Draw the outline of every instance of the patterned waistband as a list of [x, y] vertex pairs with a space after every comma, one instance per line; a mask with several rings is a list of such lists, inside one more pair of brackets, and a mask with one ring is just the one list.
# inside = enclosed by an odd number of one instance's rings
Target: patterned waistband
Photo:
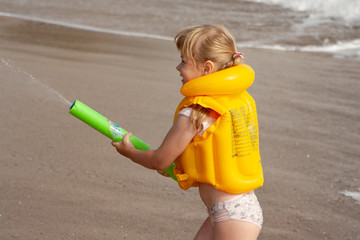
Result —
[[255, 193], [252, 191], [250, 192], [245, 193], [237, 195], [236, 195], [232, 198], [222, 202], [216, 203], [210, 207], [208, 208], [208, 212], [211, 213], [215, 213], [224, 209], [226, 209], [226, 206], [236, 201], [240, 198], [242, 198], [251, 194], [252, 195]]

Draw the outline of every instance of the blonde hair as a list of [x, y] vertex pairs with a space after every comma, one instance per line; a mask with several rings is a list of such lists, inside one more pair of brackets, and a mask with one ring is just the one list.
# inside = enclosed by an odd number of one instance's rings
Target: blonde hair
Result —
[[[242, 63], [242, 57], [233, 55], [237, 52], [235, 39], [228, 30], [227, 28], [221, 25], [198, 25], [196, 26], [189, 26], [182, 29], [175, 35], [174, 41], [182, 56], [185, 56], [197, 65], [200, 63], [204, 63], [209, 60], [218, 66], [218, 70], [222, 70]], [[211, 111], [197, 104], [192, 106], [193, 110], [190, 117], [195, 130], [200, 131], [203, 123], [208, 117]]]
[[237, 52], [235, 39], [228, 30], [227, 28], [221, 25], [200, 25], [196, 26], [189, 26], [182, 29], [175, 36], [174, 40], [178, 49], [182, 55], [187, 57], [195, 63], [204, 63], [208, 60], [212, 61], [218, 66], [220, 70], [233, 66], [238, 65], [242, 63], [242, 59], [239, 55], [233, 59], [233, 55]]

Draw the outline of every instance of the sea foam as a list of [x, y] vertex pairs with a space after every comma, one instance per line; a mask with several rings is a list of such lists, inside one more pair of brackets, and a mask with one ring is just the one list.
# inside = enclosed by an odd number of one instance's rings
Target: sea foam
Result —
[[344, 191], [340, 192], [342, 194], [348, 197], [350, 197], [357, 201], [358, 204], [360, 204], [360, 189], [359, 187], [359, 192]]
[[320, 15], [326, 17], [333, 17], [342, 18], [347, 21], [352, 22], [360, 22], [360, 1], [356, 0], [325, 0], [327, 1], [321, 0], [294, 0], [290, 1], [286, 0], [251, 0], [254, 2], [259, 2], [267, 4], [277, 4], [282, 6], [296, 11], [306, 11], [311, 13]]
[[110, 29], [79, 24], [70, 23], [62, 21], [47, 19], [35, 17], [26, 16], [18, 14], [8, 13], [4, 12], [0, 12], [0, 16], [8, 17], [38, 22], [50, 24], [77, 29], [82, 30], [97, 32], [113, 34], [118, 35], [131, 36], [138, 37], [142, 37], [154, 39], [165, 40], [173, 40], [172, 38], [165, 36], [158, 35], [154, 34], [141, 33], [135, 32], [125, 31]]
[[262, 44], [258, 42], [250, 43], [252, 42], [242, 43], [238, 43], [237, 46], [240, 47], [246, 47], [266, 49], [284, 51], [294, 51], [309, 52], [328, 53], [338, 58], [349, 57], [357, 59], [360, 59], [360, 39], [357, 39], [349, 41], [339, 41], [333, 44], [326, 44], [319, 46], [312, 45], [304, 46], [285, 45], [273, 44]]

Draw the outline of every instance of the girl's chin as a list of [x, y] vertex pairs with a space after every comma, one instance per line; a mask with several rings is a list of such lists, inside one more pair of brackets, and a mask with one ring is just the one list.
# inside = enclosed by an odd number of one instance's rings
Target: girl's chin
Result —
[[190, 81], [188, 80], [183, 79], [181, 80], [182, 84], [184, 84]]

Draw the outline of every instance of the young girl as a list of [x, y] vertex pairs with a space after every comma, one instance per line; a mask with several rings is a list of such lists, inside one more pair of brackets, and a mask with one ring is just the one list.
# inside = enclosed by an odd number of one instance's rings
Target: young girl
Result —
[[181, 188], [185, 190], [191, 187], [198, 187], [200, 196], [208, 211], [209, 216], [201, 226], [194, 239], [219, 239], [223, 240], [232, 239], [257, 239], [262, 223], [262, 211], [253, 190], [263, 185], [263, 178], [258, 145], [258, 129], [255, 102], [245, 90], [252, 85], [254, 78], [254, 73], [250, 67], [242, 63], [243, 55], [237, 52], [235, 40], [225, 27], [217, 25], [204, 25], [187, 27], [179, 32], [175, 38], [176, 45], [181, 53], [181, 62], [176, 68], [180, 73], [183, 85], [180, 91], [185, 97], [176, 110], [174, 123], [158, 149], [146, 151], [136, 150], [129, 140], [131, 133], [125, 135], [123, 141], [112, 143], [119, 153], [144, 167], [160, 171], [167, 168], [175, 161], [174, 173]]

